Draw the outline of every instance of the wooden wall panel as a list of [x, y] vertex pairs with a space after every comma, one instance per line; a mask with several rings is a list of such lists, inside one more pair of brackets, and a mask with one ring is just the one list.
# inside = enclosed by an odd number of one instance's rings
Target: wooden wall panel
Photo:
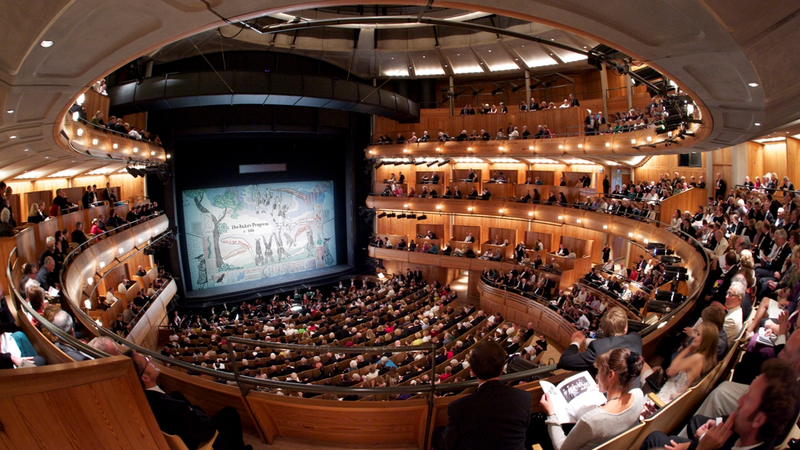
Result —
[[786, 145], [787, 160], [788, 162], [785, 174], [795, 185], [795, 189], [800, 189], [800, 169], [798, 166], [798, 156], [800, 156], [800, 141], [791, 138], [787, 138]]
[[[768, 172], [773, 174], [777, 174], [779, 185], [782, 181], [782, 179], [786, 174], [787, 168], [789, 165], [787, 158], [787, 146], [786, 142], [770, 142], [763, 145], [763, 170], [760, 174], [762, 175]], [[736, 179], [737, 183], [741, 183], [742, 181]], [[795, 160], [795, 167], [797, 163]], [[751, 176], [753, 180], [755, 179]]]
[[376, 117], [376, 125], [374, 137], [375, 142], [380, 135], [388, 135], [395, 141], [399, 132], [407, 139], [411, 137], [412, 132], [416, 133], [419, 138], [425, 130], [434, 140], [440, 131], [444, 132], [454, 138], [464, 130], [470, 135], [473, 131], [479, 132], [484, 129], [494, 138], [501, 127], [505, 135], [509, 124], [517, 127], [522, 134], [523, 126], [527, 126], [531, 132], [535, 133], [539, 125], [546, 125], [554, 134], [576, 133], [582, 131], [582, 125], [586, 114], [583, 108], [556, 109], [528, 112], [519, 112], [516, 104], [509, 106], [509, 114], [481, 114], [466, 116], [457, 115], [449, 116], [449, 108], [427, 109], [421, 109], [420, 123], [401, 124], [389, 119]]
[[[3, 372], [0, 376], [4, 387], [0, 400], [4, 413], [3, 423], [6, 431], [3, 440], [4, 448], [32, 449], [37, 448], [87, 448], [165, 450], [169, 449], [149, 406], [132, 363], [126, 356], [116, 356], [96, 360]], [[42, 424], [47, 424], [47, 432], [42, 432]]]
[[[760, 178], [764, 173], [764, 157], [763, 153], [764, 149], [764, 145], [753, 142], [747, 142], [747, 161], [748, 167], [747, 174], [750, 178], [752, 182], [755, 182], [756, 175]], [[737, 180], [737, 184], [742, 182]]]
[[653, 156], [644, 164], [640, 167], [634, 169], [634, 180], [657, 181], [662, 174], [668, 173], [671, 181], [674, 177], [674, 172], [679, 172], [680, 176], [685, 176], [688, 184], [690, 182], [693, 175], [698, 183], [701, 176], [706, 177], [706, 161], [708, 153], [701, 153], [702, 167], [678, 167], [678, 155], [659, 155]]
[[92, 89], [88, 89], [84, 94], [85, 98], [83, 105], [87, 114], [87, 120], [91, 121], [95, 114], [99, 111], [104, 114], [104, 121], [108, 123], [109, 117], [110, 98], [106, 95], [102, 95]]

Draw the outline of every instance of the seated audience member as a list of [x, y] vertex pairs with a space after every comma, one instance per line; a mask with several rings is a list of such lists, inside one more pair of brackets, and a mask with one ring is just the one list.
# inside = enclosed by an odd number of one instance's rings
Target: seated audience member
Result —
[[139, 265], [137, 268], [136, 272], [136, 276], [142, 277], [146, 275], [147, 272], [146, 271], [142, 265]]
[[197, 448], [200, 443], [210, 440], [216, 431], [220, 432], [213, 445], [215, 449], [235, 450], [252, 449], [250, 445], [244, 446], [241, 422], [237, 409], [231, 407], [226, 407], [219, 411], [213, 418], [208, 416], [197, 406], [190, 403], [183, 394], [176, 390], [168, 394], [157, 385], [160, 369], [152, 363], [149, 358], [132, 350], [128, 350], [124, 354], [132, 359], [149, 404], [155, 417], [156, 421], [163, 432], [180, 436], [187, 448]]
[[19, 284], [20, 293], [25, 296], [29, 285], [32, 283], [39, 287], [39, 284], [37, 280], [38, 272], [36, 268], [36, 264], [30, 262], [23, 265], [23, 266]]
[[14, 237], [14, 226], [10, 223], [11, 217], [11, 210], [5, 207], [0, 214], [0, 237]]
[[[67, 312], [62, 310], [55, 314], [53, 321], [53, 324], [67, 334], [74, 336], [73, 319]], [[88, 359], [88, 357], [80, 352], [62, 339], [59, 339], [59, 341], [55, 343], [56, 347], [57, 347], [75, 361], [82, 361]]]
[[725, 449], [772, 450], [786, 434], [800, 410], [800, 390], [798, 386], [798, 372], [786, 361], [775, 359], [763, 363], [760, 374], [752, 383], [747, 391], [739, 400], [733, 413], [718, 424], [716, 419], [697, 415], [690, 420], [688, 430], [693, 439], [677, 436], [668, 436], [660, 431], [656, 431], [647, 436], [640, 449], [669, 448]]
[[128, 222], [132, 222], [137, 220], [138, 216], [137, 215], [138, 207], [135, 207], [130, 209], [126, 215], [126, 216], [125, 220]]
[[[625, 348], [617, 348], [600, 355], [594, 363], [597, 370], [597, 380], [599, 391], [607, 395], [608, 401], [603, 405], [585, 412], [567, 435], [555, 416], [555, 406], [546, 392], [539, 403], [548, 415], [546, 422], [553, 449], [592, 449], [625, 431], [637, 423], [644, 404], [644, 395], [637, 385], [644, 361], [640, 355]], [[547, 443], [541, 443], [545, 449]]]
[[741, 283], [731, 283], [726, 296], [724, 306], [725, 310], [727, 311], [723, 327], [728, 339], [728, 348], [732, 347], [734, 342], [742, 328], [743, 324], [743, 313], [741, 305], [746, 293], [746, 287]]
[[[747, 351], [743, 356], [742, 361], [735, 366], [733, 380], [720, 383], [715, 389], [710, 392], [695, 414], [711, 417], [719, 417], [731, 414], [736, 409], [738, 400], [746, 393], [749, 386], [759, 374], [759, 369], [765, 361], [762, 354]], [[786, 340], [785, 329], [778, 337], [774, 349], [777, 358], [787, 362], [794, 370], [800, 372], [800, 333], [794, 333]], [[682, 431], [681, 436], [687, 437]]]
[[36, 279], [42, 289], [46, 291], [51, 287], [56, 287], [57, 279], [57, 275], [55, 271], [55, 260], [50, 255], [44, 258], [44, 264], [42, 264], [37, 274]]
[[607, 311], [599, 323], [604, 337], [593, 340], [584, 352], [578, 352], [586, 339], [585, 333], [579, 331], [573, 334], [571, 344], [562, 354], [558, 363], [558, 368], [577, 371], [587, 370], [594, 372], [593, 364], [597, 356], [615, 348], [626, 348], [641, 356], [642, 352], [642, 337], [637, 333], [628, 334], [628, 327], [627, 316], [623, 307], [613, 307]]
[[106, 224], [101, 220], [99, 218], [95, 218], [92, 222], [92, 226], [90, 232], [90, 234], [97, 236], [102, 234], [105, 232], [103, 228]]
[[39, 223], [44, 221], [47, 217], [41, 209], [40, 211], [40, 207], [38, 203], [33, 203], [30, 208], [29, 215], [27, 221], [29, 223]]
[[717, 326], [710, 322], [703, 322], [700, 326], [694, 329], [692, 343], [682, 350], [672, 361], [666, 371], [666, 375], [670, 377], [657, 394], [659, 398], [666, 402], [672, 401], [697, 382], [715, 366], [719, 332]]
[[84, 222], [80, 221], [76, 223], [76, 228], [71, 234], [71, 242], [76, 243], [80, 245], [84, 244], [88, 239], [84, 232]]
[[453, 402], [448, 406], [448, 424], [444, 429], [439, 428], [434, 431], [434, 445], [437, 450], [484, 449], [524, 450], [527, 430], [531, 413], [531, 393], [507, 386], [499, 381], [507, 356], [506, 352], [498, 342], [491, 340], [480, 344], [469, 355], [469, 365], [472, 375], [478, 378], [478, 387], [476, 392]]

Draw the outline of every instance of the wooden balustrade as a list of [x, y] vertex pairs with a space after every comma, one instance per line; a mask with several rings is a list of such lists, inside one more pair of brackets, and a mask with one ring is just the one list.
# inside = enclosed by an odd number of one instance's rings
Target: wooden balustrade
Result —
[[[366, 150], [366, 157], [397, 157], [401, 158], [459, 156], [492, 157], [520, 157], [524, 158], [571, 157], [579, 158], [583, 155], [590, 156], [655, 155], [664, 152], [663, 145], [655, 145], [668, 138], [663, 134], [659, 135], [654, 127], [630, 132], [587, 136], [564, 136], [547, 139], [468, 141], [452, 141], [444, 142], [432, 141], [416, 143], [383, 145], [371, 145]], [[711, 132], [704, 126], [697, 125], [693, 127], [696, 139], [679, 140], [670, 145], [677, 148], [693, 146]]]
[[166, 161], [166, 154], [163, 148], [155, 144], [145, 141], [138, 141], [121, 134], [99, 128], [89, 124], [73, 121], [70, 116], [65, 116], [63, 123], [63, 130], [68, 137], [72, 148], [80, 152], [88, 152], [92, 155], [97, 156], [109, 157], [120, 160], [126, 160], [130, 158], [134, 160], [164, 162]]
[[3, 432], [2, 447], [10, 449], [63, 448], [100, 448], [114, 450], [169, 450], [144, 394], [133, 364], [128, 357], [116, 356], [97, 360], [4, 371], [0, 372], [0, 383], [4, 387], [0, 393], [0, 402], [3, 406]]
[[421, 109], [420, 122], [416, 124], [400, 124], [391, 120], [379, 119], [373, 142], [377, 142], [380, 135], [387, 135], [395, 141], [398, 134], [403, 134], [406, 139], [410, 138], [413, 131], [419, 137], [423, 136], [423, 131], [428, 131], [432, 138], [436, 139], [440, 131], [444, 132], [454, 139], [464, 129], [469, 136], [473, 131], [479, 132], [484, 128], [494, 140], [500, 128], [506, 136], [509, 124], [517, 127], [521, 137], [523, 130], [523, 126], [527, 126], [532, 136], [536, 133], [539, 125], [547, 125], [550, 131], [557, 135], [570, 134], [583, 132], [583, 122], [586, 115], [586, 110], [579, 107], [575, 108], [538, 110], [534, 111], [518, 111], [518, 105], [507, 105], [509, 112], [504, 114], [450, 115], [448, 108], [430, 109]]

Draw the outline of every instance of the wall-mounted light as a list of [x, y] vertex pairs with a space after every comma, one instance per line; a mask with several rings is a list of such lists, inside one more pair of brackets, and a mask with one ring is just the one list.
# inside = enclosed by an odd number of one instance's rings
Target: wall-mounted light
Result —
[[92, 145], [96, 146], [96, 144], [97, 146], [99, 142], [98, 139], [96, 139], [96, 138], [92, 140]]
[[112, 146], [113, 149], [118, 149], [118, 144], [116, 143], [115, 142]]
[[91, 310], [91, 300], [88, 299], [84, 301], [85, 308], [88, 310]]
[[138, 147], [134, 147], [133, 150], [134, 153], [138, 153]]
[[498, 211], [500, 214], [504, 214], [504, 209], [499, 209], [499, 211]]
[[80, 127], [77, 131], [77, 135], [80, 137], [83, 136], [84, 132], [85, 131], [81, 128]]
[[436, 209], [439, 210], [443, 209], [442, 208], [442, 205], [436, 205]]
[[473, 206], [472, 208], [471, 206], [466, 209], [470, 212], [474, 211], [473, 210]]
[[603, 225], [602, 229], [603, 228], [605, 230], [609, 229], [608, 228], [608, 225]]
[[87, 279], [87, 283], [90, 287], [91, 286], [94, 284], [94, 280], [93, 277], [88, 277]]
[[563, 220], [563, 216], [560, 215], [557, 217], [559, 221], [562, 221]]
[[581, 219], [577, 219], [576, 221], [579, 225], [580, 223], [581, 225], [582, 221]]
[[629, 232], [628, 235], [629, 238], [633, 238], [634, 236], [635, 235], [631, 232]]
[[531, 211], [532, 212], [528, 212], [528, 216], [531, 217], [533, 217], [534, 213]]
[[610, 142], [606, 142], [605, 145], [607, 148], [611, 147], [611, 143]]

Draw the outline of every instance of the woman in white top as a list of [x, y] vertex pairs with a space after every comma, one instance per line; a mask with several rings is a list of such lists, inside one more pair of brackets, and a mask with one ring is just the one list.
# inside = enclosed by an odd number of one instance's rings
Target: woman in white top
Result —
[[675, 230], [679, 229], [682, 222], [682, 220], [681, 213], [679, 209], [676, 209], [672, 216], [670, 224], [670, 228], [674, 230]]
[[554, 414], [555, 410], [548, 394], [543, 394], [540, 404], [548, 415], [546, 422], [553, 449], [558, 450], [586, 450], [593, 449], [630, 428], [637, 422], [644, 403], [643, 391], [634, 386], [638, 380], [645, 360], [639, 355], [626, 348], [617, 348], [599, 356], [593, 365], [598, 369], [597, 380], [599, 390], [607, 396], [607, 403], [583, 414], [567, 436]]
[[702, 322], [699, 327], [693, 328], [693, 339], [690, 345], [682, 350], [666, 370], [666, 374], [670, 377], [658, 393], [658, 397], [666, 402], [672, 401], [694, 384], [699, 381], [701, 377], [710, 371], [716, 365], [716, 355], [720, 330], [712, 322]]

